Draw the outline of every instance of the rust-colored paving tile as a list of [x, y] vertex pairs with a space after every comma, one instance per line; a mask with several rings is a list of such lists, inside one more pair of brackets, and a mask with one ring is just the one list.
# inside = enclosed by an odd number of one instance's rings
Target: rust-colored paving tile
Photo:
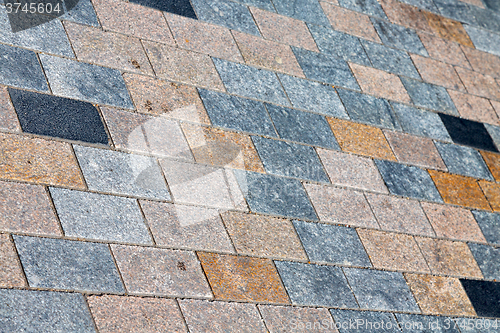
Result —
[[500, 77], [500, 57], [492, 54], [475, 49], [470, 48], [462, 46], [462, 49], [471, 65], [474, 70], [483, 74], [494, 76], [498, 78]]
[[468, 61], [465, 55], [462, 51], [460, 44], [456, 43], [456, 42], [441, 38], [434, 35], [419, 31], [418, 30], [418, 34], [428, 53], [430, 57], [435, 59], [449, 64], [454, 65], [460, 66], [468, 69], [472, 69], [471, 68]]
[[324, 2], [320, 2], [321, 5], [333, 28], [337, 30], [369, 40], [380, 43], [381, 41], [373, 25], [368, 16], [363, 14]]
[[70, 144], [10, 134], [0, 133], [0, 178], [23, 181], [65, 186], [75, 188], [84, 189], [85, 185], [81, 176], [77, 162], [73, 154]]
[[10, 100], [10, 97], [6, 86], [0, 86], [0, 128], [10, 131], [19, 132], [20, 130], [20, 125], [16, 113], [12, 104]]
[[451, 90], [448, 91], [448, 92], [461, 116], [464, 118], [480, 122], [489, 123], [489, 124], [498, 125], [500, 124], [497, 114], [490, 103], [488, 99], [468, 94], [466, 94]]
[[433, 274], [438, 274], [483, 278], [481, 271], [474, 258], [469, 248], [466, 243], [460, 242], [437, 239], [420, 237], [416, 237], [417, 242]]
[[243, 59], [233, 38], [229, 29], [208, 23], [165, 12], [164, 14], [166, 18], [179, 47], [188, 50], [204, 53], [219, 58], [235, 62], [243, 62]]
[[397, 161], [381, 129], [374, 127], [345, 120], [342, 120], [328, 117], [327, 119], [342, 150], [353, 153], [388, 160]]
[[486, 151], [480, 151], [480, 152], [490, 171], [496, 181], [500, 181], [500, 154], [490, 152]]
[[297, 76], [304, 77], [304, 74], [295, 57], [290, 46], [271, 41], [266, 40], [262, 38], [247, 34], [235, 31], [232, 32], [244, 58], [247, 64]]
[[0, 287], [6, 287], [10, 288], [15, 287], [24, 287], [25, 283], [21, 267], [15, 250], [14, 245], [10, 238], [8, 234], [0, 234]]
[[199, 252], [198, 255], [213, 291], [216, 299], [247, 301], [278, 303], [290, 303], [276, 269], [272, 261], [268, 259], [261, 259], [248, 257], [227, 255]]
[[465, 88], [462, 83], [460, 79], [453, 66], [447, 64], [439, 61], [417, 55], [411, 53], [411, 57], [423, 80], [430, 83], [442, 86], [448, 88], [461, 91], [465, 91]]
[[462, 68], [456, 67], [456, 70], [469, 93], [480, 96], [492, 99], [500, 100], [500, 87], [492, 76], [482, 74]]
[[360, 238], [375, 268], [431, 273], [423, 257], [413, 236], [402, 234], [384, 232], [380, 231], [361, 229], [357, 229]]
[[256, 8], [250, 7], [253, 16], [257, 23], [264, 38], [278, 42], [302, 48], [313, 51], [319, 52], [316, 44], [305, 22], [285, 16]]
[[385, 98], [392, 100], [409, 104], [411, 100], [399, 77], [381, 70], [351, 63], [350, 66], [363, 92], [372, 95]]
[[180, 84], [156, 79], [144, 76], [131, 74], [125, 74], [124, 77], [127, 87], [136, 107], [138, 112], [147, 114], [160, 115], [169, 118], [178, 119], [197, 123], [210, 124], [210, 121], [196, 88]]
[[481, 190], [478, 184], [474, 178], [446, 173], [433, 170], [428, 170], [434, 182], [444, 201], [444, 202], [461, 206], [487, 210], [490, 210], [488, 203]]
[[404, 273], [405, 277], [410, 288], [421, 309], [424, 314], [444, 315], [475, 316], [476, 314], [472, 305], [458, 278], [445, 277], [419, 274]]
[[391, 22], [400, 25], [419, 30], [423, 30], [428, 32], [432, 31], [424, 15], [421, 10], [413, 6], [400, 2], [393, 0], [381, 0], [380, 2], [387, 16]]
[[429, 24], [436, 34], [445, 39], [451, 40], [463, 45], [473, 48], [474, 46], [467, 33], [460, 22], [429, 12], [425, 11], [423, 12], [426, 17]]
[[500, 212], [500, 184], [494, 182], [490, 182], [483, 180], [479, 180], [479, 184], [485, 195], [491, 207], [494, 211]]

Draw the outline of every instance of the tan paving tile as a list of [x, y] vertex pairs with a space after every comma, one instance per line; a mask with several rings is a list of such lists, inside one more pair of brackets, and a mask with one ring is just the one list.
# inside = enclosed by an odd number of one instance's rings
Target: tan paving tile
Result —
[[216, 299], [279, 303], [290, 303], [277, 271], [272, 261], [268, 259], [263, 259], [239, 256], [222, 255], [210, 253], [199, 252], [198, 255], [213, 291]]
[[8, 234], [0, 234], [0, 287], [6, 287], [10, 288], [15, 287], [25, 287], [26, 284], [23, 277], [22, 269], [19, 262], [13, 243], [10, 238]]
[[448, 92], [454, 103], [458, 111], [463, 118], [495, 125], [499, 125], [500, 121], [495, 111], [490, 103], [488, 99], [468, 94], [466, 94], [451, 90], [448, 91]]
[[481, 0], [458, 0], [481, 8], [486, 8], [484, 4]]
[[442, 86], [448, 88], [461, 91], [465, 91], [465, 88], [462, 83], [460, 79], [453, 66], [439, 61], [413, 54], [410, 55], [423, 80], [430, 83]]
[[[295, 332], [303, 331], [301, 332], [331, 333], [338, 332], [335, 328], [335, 324], [328, 310], [324, 308], [313, 308], [282, 306], [258, 305], [259, 310], [266, 325], [270, 332], [274, 333]], [[321, 326], [317, 325], [321, 322]]]
[[15, 111], [10, 99], [7, 88], [6, 86], [0, 86], [0, 129], [17, 132], [21, 130], [19, 122]]
[[85, 185], [81, 176], [77, 162], [72, 152], [70, 144], [11, 134], [0, 133], [0, 178], [6, 179], [72, 187], [73, 188], [84, 189]]
[[483, 180], [479, 180], [479, 184], [489, 203], [494, 212], [495, 211], [500, 212], [500, 184], [494, 182], [490, 182]]
[[[498, 101], [490, 100], [490, 102], [494, 109], [496, 113], [500, 120], [500, 102]], [[499, 87], [500, 85], [500, 80], [499, 82]]]
[[435, 59], [449, 64], [454, 65], [460, 66], [469, 69], [471, 69], [470, 65], [465, 55], [462, 51], [460, 44], [449, 40], [440, 38], [434, 35], [426, 33], [421, 31], [417, 31], [418, 34], [427, 51], [428, 51], [429, 56]]
[[465, 46], [471, 47], [473, 48], [474, 46], [467, 33], [460, 22], [429, 12], [425, 11], [423, 12], [426, 17], [429, 24], [435, 33], [439, 35], [442, 38], [454, 41]]
[[429, 25], [424, 15], [421, 10], [413, 6], [393, 0], [381, 0], [380, 2], [387, 16], [391, 22], [400, 25], [414, 29], [427, 31], [428, 32], [433, 32]]
[[138, 332], [145, 333], [168, 332], [187, 332], [183, 319], [175, 300], [170, 299], [133, 297], [127, 296], [104, 295], [102, 296], [91, 296], [87, 297], [88, 304], [97, 327], [100, 333], [121, 333]]
[[456, 278], [406, 273], [405, 277], [413, 294], [424, 314], [445, 315], [471, 316], [475, 316], [476, 314], [459, 280]]
[[500, 57], [492, 54], [475, 49], [467, 47], [462, 46], [462, 49], [473, 69], [478, 72], [500, 78]]
[[498, 154], [486, 151], [480, 151], [481, 154], [489, 169], [496, 181], [500, 181], [500, 154]]
[[[381, 97], [400, 102], [410, 104], [411, 100], [399, 77], [381, 70], [351, 63], [350, 66], [363, 92], [374, 96]], [[381, 84], [382, 81], [385, 84]]]
[[290, 220], [279, 218], [234, 212], [223, 212], [221, 216], [238, 253], [266, 257], [290, 259], [303, 260], [308, 260], [300, 241]]
[[482, 74], [475, 72], [462, 68], [457, 67], [456, 70], [469, 93], [483, 97], [489, 98], [491, 99], [500, 100], [500, 87], [492, 76]]

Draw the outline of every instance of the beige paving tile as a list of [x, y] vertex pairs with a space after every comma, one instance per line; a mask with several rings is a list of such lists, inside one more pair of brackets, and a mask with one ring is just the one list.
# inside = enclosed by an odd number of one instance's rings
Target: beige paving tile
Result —
[[15, 250], [14, 245], [10, 238], [8, 234], [0, 234], [0, 287], [6, 287], [10, 288], [15, 287], [25, 287], [26, 284], [23, 277], [23, 273]]
[[437, 36], [420, 31], [417, 31], [421, 41], [427, 50], [429, 55], [433, 58], [440, 61], [453, 65], [461, 66], [468, 69], [472, 69], [465, 55], [462, 51], [460, 44], [446, 39], [443, 39]]
[[500, 121], [495, 111], [490, 103], [488, 99], [468, 94], [466, 94], [451, 90], [448, 91], [448, 92], [454, 103], [458, 111], [463, 118], [495, 125], [499, 125]]
[[18, 132], [21, 130], [19, 122], [8, 92], [7, 87], [3, 86], [0, 86], [0, 129], [8, 130], [9, 131]]
[[439, 61], [413, 54], [410, 55], [412, 59], [423, 80], [430, 83], [438, 85], [455, 90], [461, 91], [465, 91], [465, 88], [462, 83], [460, 79], [453, 66]]
[[298, 307], [282, 306], [258, 305], [259, 310], [266, 325], [270, 332], [282, 333], [287, 332], [296, 332], [300, 331], [304, 332], [331, 333], [338, 332], [335, 328], [335, 324], [328, 310], [324, 308], [314, 308]]
[[482, 74], [475, 72], [462, 68], [457, 67], [456, 70], [469, 93], [483, 97], [496, 100], [500, 100], [500, 87], [492, 76]]
[[500, 78], [500, 57], [492, 54], [468, 47], [462, 46], [463, 51], [471, 65], [474, 70], [483, 74], [490, 75], [495, 77]]

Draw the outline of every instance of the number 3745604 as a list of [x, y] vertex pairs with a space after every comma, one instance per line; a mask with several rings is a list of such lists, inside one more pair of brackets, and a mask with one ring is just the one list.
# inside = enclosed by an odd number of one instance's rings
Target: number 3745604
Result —
[[14, 2], [16, 3], [6, 3], [6, 9], [7, 13], [24, 13], [39, 14], [46, 13], [50, 14], [51, 13], [55, 13], [59, 14], [62, 10], [59, 3], [53, 4], [49, 2], [47, 3], [39, 3], [41, 2], [33, 3], [20, 3]]

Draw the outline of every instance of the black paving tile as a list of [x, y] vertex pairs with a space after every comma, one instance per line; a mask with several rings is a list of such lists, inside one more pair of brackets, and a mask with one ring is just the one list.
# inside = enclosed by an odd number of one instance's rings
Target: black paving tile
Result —
[[461, 282], [476, 312], [479, 317], [495, 317], [500, 318], [500, 283], [496, 282], [475, 280], [469, 280], [461, 279]]
[[130, 2], [136, 3], [144, 6], [164, 11], [183, 16], [190, 18], [197, 19], [195, 12], [191, 4], [190, 0], [130, 0]]

